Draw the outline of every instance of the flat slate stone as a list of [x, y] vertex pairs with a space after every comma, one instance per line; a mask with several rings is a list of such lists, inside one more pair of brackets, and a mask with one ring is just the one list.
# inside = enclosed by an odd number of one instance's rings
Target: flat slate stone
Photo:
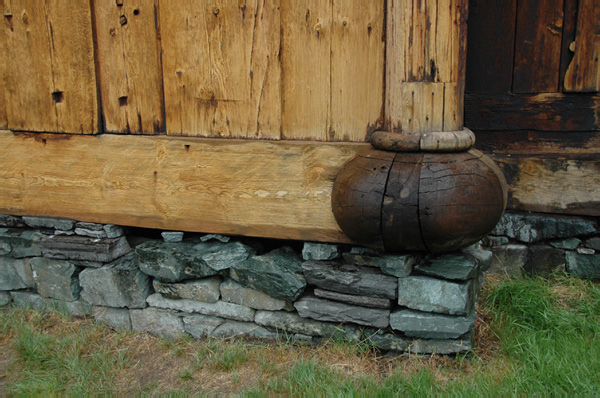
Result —
[[568, 272], [576, 275], [582, 278], [596, 279], [600, 278], [600, 254], [581, 254], [577, 252], [566, 252], [566, 268]]
[[422, 276], [411, 276], [398, 279], [398, 305], [421, 311], [457, 315], [466, 315], [470, 312], [474, 304], [473, 285], [473, 281], [465, 282], [455, 282], [443, 280]]
[[524, 267], [524, 271], [529, 275], [547, 276], [556, 271], [565, 271], [565, 251], [546, 245], [534, 245], [529, 247], [528, 255]]
[[103, 229], [99, 230], [94, 230], [82, 228], [76, 228], [74, 232], [76, 233], [74, 234], [81, 236], [85, 236], [97, 239], [102, 239], [109, 238], [107, 234]]
[[491, 266], [487, 272], [493, 274], [511, 276], [522, 276], [524, 272], [524, 266], [527, 260], [529, 248], [527, 246], [519, 244], [510, 244], [501, 246], [489, 248], [493, 254], [493, 257]]
[[393, 329], [401, 331], [407, 336], [423, 338], [444, 339], [456, 339], [473, 329], [474, 322], [474, 314], [470, 316], [453, 316], [436, 314], [404, 309], [392, 312], [390, 316], [390, 325]]
[[584, 244], [585, 247], [590, 248], [595, 250], [600, 251], [600, 237], [592, 237], [594, 238], [587, 239]]
[[93, 306], [91, 310], [91, 316], [98, 322], [106, 324], [112, 328], [116, 330], [131, 330], [132, 328], [129, 310], [124, 308], [113, 308], [109, 307]]
[[306, 282], [304, 278], [301, 274], [301, 260], [291, 248], [284, 247], [260, 256], [253, 256], [244, 261], [234, 264], [230, 274], [231, 278], [238, 282], [243, 286], [261, 291], [272, 297], [292, 302], [296, 300], [302, 293], [306, 286]]
[[301, 317], [314, 319], [322, 321], [339, 322], [348, 322], [383, 329], [389, 327], [389, 322], [390, 310], [382, 309], [367, 308], [338, 302], [331, 301], [309, 296], [296, 301], [294, 305]]
[[93, 231], [103, 231], [104, 229], [104, 225], [102, 224], [87, 222], [76, 222], [75, 227]]
[[108, 224], [103, 226], [103, 228], [106, 233], [108, 238], [117, 238], [122, 236], [125, 235], [125, 230], [123, 227], [116, 225]]
[[5, 228], [0, 228], [0, 249], [3, 254], [6, 255], [10, 254], [11, 257], [16, 258], [34, 257], [42, 255], [40, 244], [46, 238], [44, 234], [36, 230], [28, 230]]
[[92, 305], [111, 307], [146, 308], [146, 299], [152, 291], [150, 278], [139, 269], [134, 254], [130, 253], [100, 268], [86, 268], [80, 273], [79, 278], [82, 289], [81, 296]]
[[577, 248], [581, 243], [582, 242], [580, 239], [576, 238], [569, 238], [571, 239], [566, 239], [557, 241], [549, 242], [550, 245], [555, 248], [562, 249], [573, 250]]
[[478, 271], [478, 261], [474, 258], [465, 253], [457, 253], [455, 254], [450, 254], [433, 257], [431, 257], [419, 264], [415, 268], [416, 271], [423, 274], [452, 280], [469, 280], [476, 276]]
[[220, 285], [221, 296], [223, 301], [237, 304], [259, 310], [267, 310], [271, 311], [286, 310], [288, 311], [293, 310], [293, 306], [284, 300], [274, 298], [258, 290], [247, 288], [230, 279], [228, 279]]
[[337, 324], [317, 321], [300, 317], [298, 314], [284, 311], [257, 311], [254, 322], [260, 325], [291, 333], [298, 333], [310, 336], [329, 337], [333, 336], [335, 337], [355, 339], [358, 337], [358, 330], [354, 327], [347, 325], [341, 326]]
[[489, 247], [500, 246], [505, 245], [509, 243], [509, 239], [507, 237], [503, 236], [486, 236], [482, 241], [484, 246]]
[[56, 235], [47, 238], [41, 242], [42, 253], [46, 257], [58, 259], [62, 259], [84, 261], [110, 262], [132, 251], [125, 237], [110, 239], [94, 239], [89, 237], [79, 236], [57, 236]]
[[11, 291], [10, 294], [15, 306], [22, 308], [27, 308], [36, 310], [42, 312], [46, 311], [48, 308], [48, 299], [47, 299], [36, 293], [25, 291]]
[[35, 281], [34, 281], [29, 259], [15, 259], [11, 257], [0, 256], [0, 291], [18, 290], [35, 287]]
[[208, 303], [184, 299], [174, 300], [168, 299], [157, 293], [148, 296], [147, 303], [152, 307], [175, 310], [190, 313], [197, 313], [230, 319], [249, 322], [254, 320], [255, 310], [241, 305], [221, 301], [214, 303]]
[[391, 299], [396, 299], [397, 278], [382, 274], [371, 268], [345, 264], [339, 264], [331, 262], [306, 261], [301, 265], [307, 282], [322, 289], [343, 293]]
[[529, 243], [533, 243], [550, 239], [569, 238], [593, 234], [598, 232], [597, 226], [594, 222], [577, 217], [555, 216], [523, 215], [519, 214], [505, 213], [500, 221], [491, 233], [493, 235], [504, 235], [510, 238]]
[[12, 302], [12, 299], [10, 293], [5, 291], [0, 291], [0, 307], [6, 306], [7, 305]]
[[73, 301], [79, 298], [81, 289], [78, 278], [79, 270], [71, 262], [59, 260], [38, 257], [30, 260], [31, 269], [38, 293], [43, 297], [59, 299], [67, 301]]
[[354, 248], [348, 253], [343, 253], [344, 261], [348, 264], [362, 266], [377, 267], [385, 274], [397, 277], [404, 277], [410, 275], [412, 272], [414, 265], [418, 263], [422, 257], [421, 255], [400, 255], [390, 254], [380, 255], [368, 249], [366, 250], [357, 250], [362, 248]]
[[171, 243], [156, 241], [147, 241], [137, 246], [135, 250], [142, 271], [165, 282], [177, 282], [187, 279], [196, 279], [216, 275], [227, 274], [228, 268], [239, 262], [245, 260], [254, 253], [252, 249], [238, 242], [230, 244], [215, 242], [197, 244], [189, 242]]
[[231, 238], [228, 236], [221, 235], [217, 234], [207, 234], [201, 237], [200, 236], [200, 241], [203, 242], [207, 242], [211, 240], [214, 240], [219, 241], [225, 243], [229, 242]]
[[319, 243], [305, 242], [303, 248], [302, 252], [302, 256], [304, 260], [333, 260], [340, 257], [340, 253], [338, 245]]
[[0, 227], [16, 228], [20, 228], [25, 226], [25, 224], [22, 219], [21, 217], [9, 215], [0, 214]]
[[29, 226], [35, 228], [53, 228], [61, 230], [71, 230], [75, 225], [75, 220], [57, 218], [41, 217], [35, 217], [25, 216], [21, 219]]
[[164, 241], [165, 242], [170, 243], [174, 243], [183, 242], [184, 232], [178, 231], [163, 231], [165, 232], [161, 232], [161, 235]]
[[178, 283], [166, 283], [155, 279], [153, 282], [153, 286], [155, 291], [170, 299], [187, 299], [213, 303], [218, 301], [220, 297], [220, 287], [222, 279], [218, 275], [197, 280], [189, 280]]
[[476, 260], [478, 264], [478, 271], [487, 271], [491, 267], [493, 259], [493, 254], [489, 249], [484, 249], [480, 243], [477, 243], [466, 248], [462, 250], [462, 253], [470, 256]]
[[151, 334], [170, 339], [176, 339], [185, 333], [185, 331], [182, 319], [176, 314], [170, 311], [156, 309], [154, 308], [146, 308], [144, 309], [134, 309], [130, 310], [130, 315], [132, 330], [138, 332], [147, 332]]
[[201, 338], [211, 336], [214, 330], [219, 326], [225, 323], [226, 319], [221, 318], [213, 316], [197, 314], [183, 316], [183, 320], [185, 331], [195, 338]]
[[363, 307], [374, 308], [382, 308], [386, 309], [391, 307], [392, 301], [388, 299], [378, 298], [373, 297], [352, 295], [329, 291], [316, 288], [315, 287], [314, 292], [315, 296], [325, 299], [346, 303]]
[[379, 332], [368, 336], [369, 341], [378, 348], [385, 351], [389, 351], [406, 352], [414, 354], [433, 354], [444, 355], [465, 352], [471, 350], [473, 346], [471, 336], [461, 338], [452, 340], [428, 339], [417, 339], [409, 338], [390, 333]]
[[210, 336], [218, 338], [226, 338], [249, 337], [265, 339], [276, 339], [278, 336], [276, 332], [272, 332], [265, 328], [254, 323], [246, 322], [242, 322], [230, 320], [226, 320], [225, 322], [213, 330]]

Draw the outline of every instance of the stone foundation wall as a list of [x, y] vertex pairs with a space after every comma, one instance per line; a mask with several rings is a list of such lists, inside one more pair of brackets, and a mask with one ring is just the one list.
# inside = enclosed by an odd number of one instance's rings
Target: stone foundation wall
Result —
[[495, 228], [483, 242], [484, 248], [493, 252], [493, 258], [490, 272], [514, 276], [529, 275], [538, 275], [545, 276], [556, 271], [565, 271], [583, 278], [600, 279], [600, 232], [598, 218], [555, 216], [536, 214], [515, 214], [507, 213], [501, 220]]
[[385, 351], [407, 351], [415, 353], [455, 353], [471, 349], [476, 297], [483, 282], [484, 270], [491, 264], [492, 254], [476, 245], [459, 252], [437, 256], [401, 255], [379, 255], [365, 248], [311, 243], [283, 242], [163, 231], [162, 237], [140, 237], [138, 231], [116, 226], [37, 217], [0, 216], [0, 305], [30, 306], [42, 310], [56, 305], [75, 316], [90, 316], [119, 330], [143, 331], [169, 338], [189, 334], [197, 338], [243, 336], [270, 339], [284, 338], [297, 341], [318, 342], [331, 338], [367, 341]]

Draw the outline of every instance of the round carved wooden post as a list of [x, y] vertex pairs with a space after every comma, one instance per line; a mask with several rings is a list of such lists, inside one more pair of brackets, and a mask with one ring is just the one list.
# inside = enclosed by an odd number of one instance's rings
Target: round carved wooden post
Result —
[[488, 157], [471, 148], [475, 141], [475, 135], [463, 126], [464, 82], [465, 73], [467, 0], [387, 0], [385, 130], [372, 133], [371, 144], [382, 153], [352, 159], [335, 179], [332, 200], [333, 212], [340, 227], [351, 238], [364, 245], [391, 252], [411, 250], [437, 252], [456, 250], [474, 243], [491, 231], [503, 214], [507, 199], [506, 181], [499, 168]]

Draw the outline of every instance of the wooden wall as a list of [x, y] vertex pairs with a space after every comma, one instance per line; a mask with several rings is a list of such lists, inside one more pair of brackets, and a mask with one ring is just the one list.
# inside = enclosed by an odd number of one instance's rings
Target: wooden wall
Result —
[[478, 148], [493, 155], [500, 164], [512, 188], [509, 195], [509, 207], [514, 209], [589, 215], [600, 215], [600, 64], [600, 2], [596, 0], [504, 0], [500, 1], [470, 0], [465, 109], [465, 125], [475, 131]]
[[0, 126], [11, 130], [92, 134], [100, 132], [189, 136], [334, 141], [366, 141], [367, 134], [382, 126], [384, 79], [384, 1], [326, 0], [297, 1], [277, 0], [204, 0], [198, 1], [152, 0], [3, 0], [2, 49], [5, 87], [0, 98]]

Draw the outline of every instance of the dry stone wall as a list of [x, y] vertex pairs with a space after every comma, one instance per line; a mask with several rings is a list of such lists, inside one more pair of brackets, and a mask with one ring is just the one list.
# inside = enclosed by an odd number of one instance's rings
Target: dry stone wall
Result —
[[41, 310], [53, 307], [65, 308], [72, 316], [90, 316], [118, 330], [143, 331], [168, 338], [189, 334], [195, 338], [244, 336], [266, 339], [279, 339], [318, 343], [332, 337], [367, 342], [383, 350], [419, 353], [455, 353], [471, 349], [476, 297], [482, 284], [485, 269], [491, 264], [492, 254], [476, 245], [460, 252], [437, 256], [405, 255], [380, 255], [365, 248], [313, 243], [294, 248], [270, 241], [166, 231], [152, 239], [137, 236], [123, 227], [40, 217], [17, 217], [5, 215], [0, 217], [0, 305], [28, 306]]

